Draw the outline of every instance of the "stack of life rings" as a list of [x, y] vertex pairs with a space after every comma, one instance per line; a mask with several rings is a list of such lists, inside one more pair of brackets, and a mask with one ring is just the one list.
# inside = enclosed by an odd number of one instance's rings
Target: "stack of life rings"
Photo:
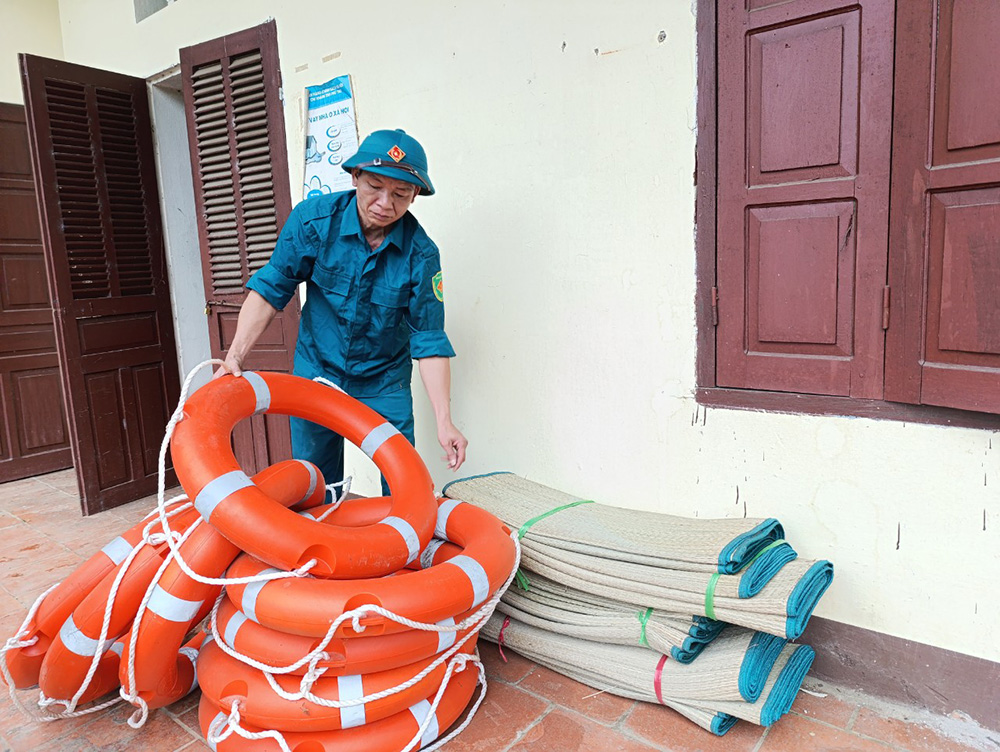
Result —
[[[217, 751], [286, 752], [399, 752], [435, 748], [467, 725], [485, 694], [485, 676], [475, 648], [479, 633], [515, 574], [519, 557], [516, 535], [489, 513], [464, 502], [435, 498], [429, 473], [412, 445], [377, 413], [331, 386], [285, 374], [251, 372], [214, 380], [185, 399], [196, 369], [188, 376], [161, 451], [160, 501], [155, 513], [104, 547], [64, 581], [39, 597], [16, 635], [6, 642], [0, 667], [17, 706], [43, 721], [97, 711], [120, 699], [99, 699], [114, 691], [137, 708], [129, 725], [141, 727], [151, 709], [168, 705], [201, 686], [199, 720], [208, 744]], [[361, 447], [387, 479], [390, 497], [344, 499], [325, 505], [327, 489], [317, 467], [301, 460], [280, 461], [250, 478], [239, 468], [231, 447], [231, 431], [240, 420], [265, 412], [300, 417], [328, 427]], [[168, 440], [184, 495], [165, 503], [162, 474]], [[21, 704], [13, 690], [38, 687], [40, 715]], [[446, 735], [466, 709], [465, 722]], [[478, 685], [484, 688], [470, 709]]]

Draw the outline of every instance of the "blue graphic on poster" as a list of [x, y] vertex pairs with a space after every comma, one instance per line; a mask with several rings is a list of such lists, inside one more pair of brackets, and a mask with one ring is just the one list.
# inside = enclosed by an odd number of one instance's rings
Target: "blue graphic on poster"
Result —
[[303, 192], [304, 198], [352, 189], [351, 175], [341, 168], [341, 164], [357, 151], [359, 142], [350, 75], [343, 75], [320, 85], [306, 87], [308, 100], [304, 181]]

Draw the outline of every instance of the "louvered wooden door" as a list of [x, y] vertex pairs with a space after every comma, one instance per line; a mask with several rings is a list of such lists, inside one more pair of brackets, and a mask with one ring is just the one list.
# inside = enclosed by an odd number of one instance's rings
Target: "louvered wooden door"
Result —
[[[245, 284], [253, 273], [268, 262], [281, 226], [291, 209], [275, 25], [271, 23], [181, 50], [181, 64], [202, 254], [209, 333], [213, 357], [222, 358], [235, 334], [238, 310], [246, 295]], [[238, 425], [232, 437], [237, 458], [246, 472], [257, 472], [273, 462], [292, 457], [287, 417], [264, 415]], [[265, 331], [244, 367], [255, 370], [291, 372], [299, 318], [299, 301], [295, 297]]]
[[164, 429], [179, 392], [177, 357], [161, 227], [146, 84], [144, 80], [24, 54], [21, 60], [36, 190], [42, 214], [42, 235], [52, 294], [60, 365], [67, 402], [72, 451], [85, 515], [125, 503], [156, 491], [158, 455]]

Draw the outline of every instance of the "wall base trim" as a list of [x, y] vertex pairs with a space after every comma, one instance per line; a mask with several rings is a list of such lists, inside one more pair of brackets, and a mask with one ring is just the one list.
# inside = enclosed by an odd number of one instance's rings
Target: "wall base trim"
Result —
[[814, 616], [800, 641], [816, 649], [816, 656], [811, 675], [883, 698], [924, 708], [945, 715], [957, 710], [969, 716], [985, 728], [1000, 732], [1000, 664], [987, 660]]

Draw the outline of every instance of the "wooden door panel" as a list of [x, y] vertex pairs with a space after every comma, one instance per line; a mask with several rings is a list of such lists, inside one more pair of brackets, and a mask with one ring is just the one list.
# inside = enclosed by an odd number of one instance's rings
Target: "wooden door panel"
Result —
[[983, 0], [964, 0], [958, 3], [950, 2], [940, 6], [938, 42], [938, 53], [935, 58], [935, 102], [932, 165], [942, 165], [1000, 158], [1000, 77], [986, 73], [992, 69], [983, 65], [987, 61], [996, 61], [997, 34], [1000, 30], [1000, 4]]
[[729, 0], [719, 7], [718, 289], [717, 386], [874, 398], [881, 397], [883, 348], [882, 305], [887, 248], [886, 214], [892, 81], [891, 70], [893, 3], [889, 0], [869, 0], [861, 4], [816, 0], [776, 3]]
[[899, 252], [890, 269], [890, 279], [898, 294], [894, 296], [887, 354], [886, 397], [894, 400], [1000, 413], [1000, 227], [1000, 52], [995, 41], [1000, 33], [1000, 5], [986, 0], [920, 0], [900, 7], [898, 24], [907, 30], [897, 48], [897, 69], [908, 72], [897, 83], [894, 130], [893, 184], [891, 202], [891, 243]]
[[859, 95], [858, 66], [860, 14], [857, 10], [752, 33], [749, 39], [748, 99], [751, 113], [759, 113], [748, 121], [750, 185], [854, 176], [857, 170], [857, 139]]
[[[158, 452], [168, 411], [180, 392], [176, 351], [159, 211], [147, 90], [145, 80], [22, 54], [21, 59], [36, 184], [42, 210], [42, 230], [53, 298], [62, 376], [71, 418], [69, 427], [84, 513], [90, 514], [155, 492], [158, 479], [152, 455]], [[150, 379], [141, 379], [137, 390], [135, 373], [152, 368], [161, 373], [154, 389]], [[164, 416], [155, 431], [152, 423]]]
[[20, 105], [0, 104], [0, 482], [58, 470], [71, 466], [72, 462], [59, 369], [51, 303], [47, 281], [24, 109]]

